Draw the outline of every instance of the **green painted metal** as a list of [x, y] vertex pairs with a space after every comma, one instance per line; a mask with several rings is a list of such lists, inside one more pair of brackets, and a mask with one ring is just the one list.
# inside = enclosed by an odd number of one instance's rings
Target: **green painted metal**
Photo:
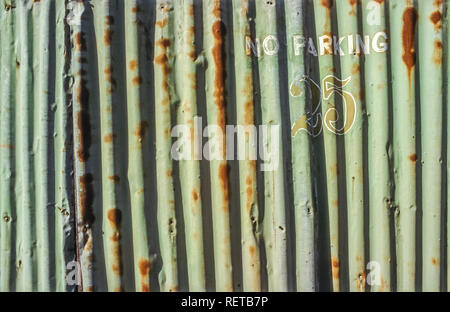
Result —
[[280, 0], [276, 1], [218, 0], [60, 0], [0, 0], [0, 217], [0, 291], [437, 291], [449, 291], [448, 209], [449, 149], [448, 138], [448, 1], [375, 0]]

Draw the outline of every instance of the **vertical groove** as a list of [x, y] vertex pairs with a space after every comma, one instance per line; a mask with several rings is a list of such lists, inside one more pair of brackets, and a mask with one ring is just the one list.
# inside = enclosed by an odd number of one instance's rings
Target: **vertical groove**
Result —
[[[323, 138], [325, 153], [326, 182], [329, 222], [330, 244], [330, 260], [332, 279], [332, 291], [340, 291], [340, 275], [339, 241], [339, 212], [338, 189], [338, 172], [336, 138], [336, 134], [325, 128], [323, 130]], [[331, 35], [331, 13], [330, 11], [333, 6], [333, 1], [329, 0], [324, 1], [320, 0], [314, 0], [314, 9], [316, 32], [317, 42], [319, 42], [321, 36]], [[327, 75], [332, 75], [335, 71], [333, 64], [333, 57], [328, 51], [322, 55], [319, 53], [318, 59], [320, 76], [320, 83]], [[322, 101], [322, 115], [324, 118], [329, 108], [335, 108], [335, 100], [332, 94], [326, 102]]]
[[96, 32], [98, 32], [97, 38], [98, 68], [99, 83], [100, 107], [100, 135], [101, 145], [102, 173], [102, 190], [103, 218], [102, 222], [105, 259], [105, 265], [108, 289], [110, 291], [120, 291], [124, 290], [122, 279], [123, 271], [121, 243], [122, 233], [121, 235], [122, 212], [120, 202], [120, 194], [117, 193], [117, 185], [120, 181], [120, 177], [115, 169], [116, 151], [116, 136], [113, 121], [113, 108], [117, 85], [114, 72], [116, 70], [114, 66], [113, 50], [117, 43], [117, 36], [114, 31], [115, 27], [116, 11], [113, 5], [113, 1], [104, 1], [101, 6], [95, 7], [97, 15], [96, 21], [97, 23]]
[[296, 238], [296, 269], [297, 291], [315, 291], [316, 287], [315, 272], [315, 232], [314, 225], [315, 213], [314, 200], [312, 192], [310, 157], [310, 124], [305, 121], [308, 119], [306, 107], [306, 78], [304, 59], [304, 50], [300, 48], [305, 46], [305, 33], [303, 28], [304, 22], [304, 5], [302, 0], [288, 0], [285, 4], [287, 48], [288, 62], [288, 69], [290, 120], [292, 127], [292, 172], [294, 199]]
[[33, 268], [35, 262], [33, 258], [35, 252], [33, 229], [34, 210], [32, 174], [32, 143], [30, 139], [30, 135], [33, 129], [33, 121], [32, 117], [33, 107], [33, 73], [31, 61], [32, 55], [32, 32], [30, 35], [31, 17], [31, 9], [32, 3], [29, 1], [19, 1], [17, 4], [18, 44], [18, 53], [16, 63], [17, 67], [17, 93], [16, 136], [17, 155], [16, 159], [17, 177], [15, 188], [15, 192], [17, 205], [17, 234], [16, 249], [17, 291], [30, 291], [35, 290], [35, 276]]
[[35, 83], [35, 106], [34, 115], [35, 129], [36, 133], [33, 137], [33, 147], [35, 154], [34, 164], [35, 168], [34, 174], [36, 189], [36, 221], [37, 277], [37, 291], [50, 291], [50, 252], [49, 229], [49, 195], [48, 191], [51, 177], [50, 173], [48, 147], [50, 134], [49, 131], [50, 118], [49, 101], [49, 60], [50, 8], [51, 0], [35, 3], [33, 3], [33, 15], [34, 23], [38, 31], [37, 36], [39, 39], [34, 43], [33, 52], [36, 53], [33, 66], [37, 69]]
[[7, 9], [4, 0], [1, 3], [1, 27], [5, 30], [0, 33], [2, 46], [1, 57], [1, 71], [2, 83], [0, 91], [0, 195], [1, 197], [0, 206], [0, 292], [10, 291], [11, 279], [11, 265], [13, 261], [12, 246], [12, 236], [14, 221], [13, 217], [14, 201], [13, 185], [14, 167], [13, 157], [15, 148], [14, 139], [14, 119], [15, 101], [14, 90], [15, 86], [14, 55], [14, 19], [13, 10]]
[[423, 212], [422, 257], [423, 291], [440, 291], [440, 274], [441, 204], [442, 200], [441, 196], [442, 188], [441, 178], [442, 166], [442, 116], [443, 112], [442, 91], [443, 87], [442, 72], [442, 54], [443, 50], [442, 35], [442, 19], [443, 3], [427, 1], [418, 1], [419, 17], [419, 41], [420, 88], [422, 152], [421, 158], [422, 172], [422, 202]]
[[[156, 167], [157, 173], [158, 216], [159, 238], [163, 265], [160, 274], [160, 287], [162, 291], [178, 291], [177, 246], [176, 242], [177, 236], [177, 225], [175, 211], [175, 198], [171, 149], [172, 142], [171, 135], [171, 113], [175, 105], [173, 68], [174, 64], [174, 17], [173, 4], [171, 0], [158, 0], [156, 8], [155, 55], [154, 63], [155, 90]], [[133, 66], [132, 63], [127, 66]]]
[[207, 63], [205, 83], [209, 141], [205, 147], [209, 159], [211, 178], [211, 195], [213, 223], [214, 250], [216, 291], [233, 291], [231, 256], [230, 223], [228, 166], [226, 159], [226, 139], [225, 135], [226, 121], [224, 78], [225, 62], [223, 51], [224, 25], [221, 18], [222, 7], [219, 0], [213, 0], [203, 3], [203, 18], [204, 28], [203, 33], [205, 58]]
[[[127, 106], [128, 128], [128, 150], [129, 156], [128, 173], [128, 177], [130, 188], [133, 247], [135, 282], [136, 291], [150, 291], [151, 287], [149, 280], [153, 259], [150, 259], [149, 248], [147, 233], [147, 226], [145, 222], [144, 205], [144, 196], [149, 196], [145, 194], [143, 170], [144, 164], [142, 146], [142, 142], [148, 127], [148, 122], [142, 119], [142, 105], [140, 95], [140, 91], [142, 79], [139, 72], [139, 53], [138, 38], [141, 25], [139, 15], [142, 9], [139, 0], [125, 1], [124, 9], [125, 21], [126, 55]], [[137, 65], [133, 69], [127, 65], [134, 61]]]
[[394, 126], [394, 147], [395, 201], [396, 209], [395, 214], [397, 258], [397, 277], [398, 291], [414, 291], [416, 276], [416, 244], [415, 240], [416, 234], [416, 160], [417, 162], [415, 131], [416, 127], [415, 114], [416, 109], [415, 100], [415, 42], [417, 11], [410, 0], [390, 1], [390, 16], [392, 71], [392, 88], [394, 108], [393, 114]]
[[241, 219], [243, 287], [244, 291], [261, 291], [261, 269], [259, 243], [260, 230], [258, 208], [256, 181], [256, 132], [254, 112], [254, 102], [251, 52], [246, 53], [246, 40], [251, 38], [248, 13], [249, 5], [248, 0], [243, 0], [239, 1], [233, 1], [233, 20], [235, 41], [234, 39], [236, 86], [237, 93], [236, 100], [236, 114], [238, 127], [243, 126], [243, 133], [238, 133], [238, 137], [245, 136], [244, 142], [237, 142], [238, 154], [244, 157], [239, 156], [240, 201]]
[[185, 221], [189, 291], [205, 291], [205, 273], [202, 219], [202, 205], [200, 185], [200, 166], [199, 161], [201, 152], [196, 143], [198, 134], [194, 132], [194, 118], [197, 114], [196, 73], [194, 38], [194, 0], [175, 0], [174, 5], [176, 23], [175, 27], [176, 45], [176, 68], [176, 89], [179, 99], [177, 117], [178, 124], [187, 128], [182, 135], [187, 142], [178, 151], [187, 158], [179, 159], [179, 165], [183, 211]]
[[[267, 257], [267, 268], [269, 284], [269, 291], [287, 291], [287, 257], [286, 234], [286, 216], [284, 198], [284, 178], [282, 144], [281, 125], [281, 108], [279, 87], [278, 64], [278, 57], [275, 52], [273, 55], [262, 55], [258, 60], [261, 93], [262, 131], [259, 144], [263, 151], [264, 190], [264, 217], [263, 226]], [[268, 34], [277, 37], [276, 1], [256, 1], [256, 38], [267, 38]], [[272, 43], [267, 43], [271, 51], [279, 50]], [[278, 159], [275, 155], [274, 151], [278, 151]]]
[[[358, 47], [357, 37], [358, 29], [358, 6], [356, 1], [336, 1], [339, 36], [348, 38], [341, 47], [347, 54], [340, 56], [342, 85], [338, 86], [336, 92], [340, 92], [344, 106], [343, 129], [338, 134], [344, 134], [346, 165], [346, 186], [348, 217], [348, 251], [349, 273], [349, 291], [364, 291], [366, 283], [365, 276], [364, 235], [364, 202], [363, 179], [363, 121], [364, 107], [362, 95], [360, 73], [360, 55], [364, 52], [355, 50], [351, 54], [348, 44], [354, 40], [357, 44], [353, 47]], [[351, 80], [344, 83], [347, 79]]]
[[[369, 166], [368, 170], [369, 180], [369, 220], [370, 260], [380, 265], [380, 284], [371, 284], [371, 291], [391, 291], [390, 270], [391, 257], [390, 252], [390, 216], [391, 202], [389, 168], [389, 151], [390, 147], [389, 134], [389, 108], [388, 61], [386, 53], [373, 53], [365, 56], [364, 70], [365, 74], [365, 99], [367, 107], [368, 125], [368, 160]], [[363, 34], [373, 39], [376, 33], [384, 32], [387, 27], [385, 13], [386, 2], [370, 4], [370, 0], [363, 0], [362, 5], [363, 17]], [[380, 14], [379, 24], [369, 23], [369, 14], [376, 9]], [[379, 40], [387, 45], [386, 41]]]

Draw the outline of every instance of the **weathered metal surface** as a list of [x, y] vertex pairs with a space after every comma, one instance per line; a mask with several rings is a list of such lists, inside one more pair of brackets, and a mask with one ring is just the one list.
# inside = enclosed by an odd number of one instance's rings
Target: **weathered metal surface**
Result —
[[450, 286], [448, 186], [449, 172], [448, 116], [449, 32], [446, 1], [433, 0], [250, 0], [39, 0], [0, 0], [0, 216], [0, 291], [369, 291], [448, 291]]

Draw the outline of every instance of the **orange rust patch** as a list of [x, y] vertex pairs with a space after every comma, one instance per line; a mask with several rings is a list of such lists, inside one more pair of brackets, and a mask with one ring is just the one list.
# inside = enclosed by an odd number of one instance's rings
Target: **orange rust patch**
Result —
[[321, 5], [327, 8], [328, 9], [330, 9], [333, 5], [333, 1], [331, 0], [321, 0]]
[[132, 79], [132, 84], [135, 86], [137, 86], [141, 84], [142, 82], [142, 78], [139, 76], [137, 76]]
[[112, 41], [112, 31], [108, 29], [104, 31], [104, 42], [106, 46], [110, 46], [110, 45]]
[[360, 72], [360, 66], [358, 64], [354, 64], [351, 70], [351, 71], [352, 74], [356, 74]]
[[94, 190], [92, 182], [93, 182], [93, 176], [89, 173], [79, 177], [80, 193], [80, 206], [81, 210], [82, 224], [90, 226], [94, 223], [95, 219], [93, 212]]
[[337, 164], [333, 164], [332, 166], [331, 164], [330, 170], [333, 175], [337, 176], [339, 172], [338, 173], [338, 168]]
[[129, 62], [129, 67], [131, 71], [137, 70], [136, 69], [138, 65], [138, 64], [137, 60], [134, 59]]
[[223, 130], [225, 129], [226, 118], [225, 114], [224, 91], [224, 79], [223, 56], [223, 49], [222, 30], [224, 27], [222, 21], [216, 21], [212, 27], [212, 31], [214, 38], [214, 45], [212, 49], [212, 53], [216, 69], [215, 73], [214, 88], [214, 93], [215, 103], [218, 111], [217, 122], [218, 126]]
[[141, 7], [139, 6], [134, 6], [134, 8], [133, 6], [131, 10], [132, 12], [133, 13], [141, 12]]
[[228, 206], [228, 195], [229, 191], [228, 182], [228, 170], [229, 168], [227, 164], [222, 163], [219, 167], [219, 178], [221, 186], [221, 189], [223, 197], [224, 205], [222, 208], [226, 211], [228, 211], [229, 207]]
[[438, 262], [441, 262], [437, 259], [433, 257], [432, 260], [432, 264], [436, 266], [437, 266], [441, 263]]
[[196, 189], [194, 189], [192, 190], [192, 194], [193, 200], [196, 202], [197, 201], [199, 197], [197, 192]]
[[414, 46], [416, 29], [417, 17], [417, 10], [413, 7], [409, 7], [405, 9], [402, 18], [402, 41], [403, 53], [402, 58], [407, 68], [409, 81], [411, 82], [411, 72], [415, 65], [416, 61], [416, 55]]
[[104, 142], [109, 143], [113, 141], [114, 136], [111, 132], [110, 134], [105, 135], [104, 140]]
[[437, 7], [441, 6], [443, 4], [443, 0], [434, 0], [433, 5]]
[[253, 258], [255, 255], [255, 247], [254, 246], [250, 246], [249, 249], [250, 256]]
[[374, 0], [381, 5], [384, 1], [385, 0]]
[[435, 10], [430, 16], [430, 19], [433, 24], [436, 31], [440, 30], [442, 26], [441, 24], [442, 16], [441, 12], [439, 10]]
[[338, 200], [333, 200], [332, 203], [333, 206], [337, 207], [338, 205]]
[[108, 25], [113, 25], [114, 23], [114, 17], [112, 16], [106, 16], [105, 19], [105, 24]]
[[117, 183], [120, 182], [120, 177], [116, 175], [112, 176], [109, 176], [108, 179], [112, 181], [117, 182]]
[[107, 217], [112, 226], [116, 229], [120, 227], [122, 219], [122, 211], [116, 208], [112, 208], [114, 209], [109, 209], [107, 213]]
[[157, 21], [156, 24], [158, 26], [161, 28], [165, 27], [167, 25], [168, 21], [168, 19], [166, 18], [161, 21]]
[[349, 0], [349, 4], [353, 6], [356, 4], [357, 4], [357, 0]]
[[189, 16], [194, 16], [194, 6], [195, 5], [191, 4], [188, 11]]
[[339, 260], [337, 258], [333, 257], [332, 258], [331, 262], [332, 266], [332, 276], [334, 279], [338, 279], [339, 277]]
[[79, 32], [75, 34], [75, 47], [77, 51], [85, 51], [86, 49], [86, 41], [84, 37], [84, 33], [83, 32]]
[[0, 144], [0, 148], [3, 148], [7, 149], [12, 150], [14, 149], [14, 145], [12, 144]]
[[150, 288], [148, 282], [148, 277], [150, 272], [151, 266], [150, 260], [141, 258], [140, 260], [139, 258], [138, 265], [139, 271], [142, 279], [141, 286], [141, 290], [144, 292], [149, 292], [150, 290]]
[[435, 65], [441, 65], [442, 63], [442, 54], [443, 46], [442, 42], [438, 39], [437, 38], [434, 42], [434, 46], [432, 58]]
[[[168, 77], [171, 72], [171, 69], [168, 63], [168, 55], [167, 50], [169, 46], [170, 48], [171, 43], [169, 39], [165, 38], [161, 38], [163, 39], [158, 40], [156, 44], [163, 50], [161, 54], [156, 57], [155, 58], [155, 63], [161, 66], [161, 68], [163, 76], [162, 82], [162, 86], [164, 90], [169, 90]], [[170, 99], [166, 99], [168, 103]]]
[[417, 155], [414, 153], [410, 155], [409, 158], [411, 162], [416, 162], [417, 160]]
[[147, 121], [141, 121], [138, 125], [134, 133], [139, 139], [140, 140], [142, 140], [144, 137], [147, 129], [149, 125]]
[[170, 177], [172, 177], [173, 172], [172, 171], [170, 168], [167, 172], [167, 176]]

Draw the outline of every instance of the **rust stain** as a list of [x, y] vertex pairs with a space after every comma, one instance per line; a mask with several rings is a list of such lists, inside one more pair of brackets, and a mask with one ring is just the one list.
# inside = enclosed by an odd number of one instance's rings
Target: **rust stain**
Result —
[[354, 64], [351, 70], [351, 71], [352, 74], [356, 74], [360, 72], [360, 66], [358, 64]]
[[105, 134], [104, 141], [104, 142], [109, 143], [111, 143], [113, 141], [114, 137], [115, 136], [111, 133], [106, 135]]
[[432, 264], [435, 266], [439, 266], [440, 264], [440, 263], [439, 259], [437, 259], [433, 257], [432, 260]]
[[108, 29], [104, 31], [104, 42], [106, 46], [110, 46], [110, 45], [112, 41], [112, 31]]
[[332, 257], [331, 263], [332, 265], [332, 275], [333, 279], [339, 279], [339, 261], [336, 257]]
[[80, 111], [77, 112], [76, 118], [76, 122], [78, 135], [78, 139], [79, 145], [77, 151], [77, 155], [80, 161], [83, 162], [87, 161], [89, 158], [89, 149], [91, 142], [91, 135], [90, 118], [88, 110], [89, 98], [89, 92], [87, 86], [87, 80], [81, 79], [78, 85], [76, 92], [76, 97], [77, 101], [80, 105]]
[[330, 170], [333, 175], [337, 176], [339, 172], [338, 167], [338, 165], [337, 164], [333, 164], [332, 166], [331, 164]]
[[[164, 90], [168, 90], [169, 88], [168, 77], [171, 72], [171, 69], [168, 62], [168, 54], [167, 50], [170, 46], [171, 44], [170, 40], [166, 38], [159, 39], [156, 44], [162, 49], [162, 50], [161, 54], [156, 57], [155, 58], [155, 63], [159, 65], [161, 68], [162, 73], [163, 77], [162, 82], [162, 86]], [[170, 97], [167, 102], [167, 104], [170, 100]]]
[[132, 7], [131, 11], [133, 12], [131, 13], [137, 13], [142, 11], [140, 6], [137, 5], [137, 6]]
[[132, 79], [132, 84], [135, 86], [137, 86], [141, 84], [142, 82], [142, 78], [139, 76], [137, 76]]
[[114, 209], [109, 209], [107, 213], [107, 217], [111, 225], [114, 229], [118, 229], [120, 227], [122, 220], [122, 211], [116, 208], [112, 208]]
[[356, 282], [357, 282], [357, 289], [360, 291], [364, 291], [365, 287], [365, 274], [366, 273], [363, 272], [359, 273], [359, 274], [358, 278]]
[[413, 7], [409, 7], [404, 10], [402, 21], [402, 41], [403, 53], [402, 58], [407, 68], [409, 81], [411, 82], [411, 72], [415, 65], [416, 59], [416, 55], [414, 46], [416, 29], [417, 17], [417, 10]]
[[333, 5], [333, 1], [331, 0], [321, 0], [321, 5], [327, 8], [328, 9], [330, 9]]
[[6, 148], [4, 149], [14, 150], [15, 148], [13, 144], [0, 144], [0, 148]]
[[385, 0], [374, 0], [381, 5], [384, 1]]
[[79, 177], [80, 193], [79, 191], [80, 201], [80, 206], [82, 222], [83, 225], [87, 225], [90, 227], [94, 223], [95, 219], [93, 212], [94, 190], [92, 182], [93, 182], [93, 177], [90, 173]]
[[79, 32], [75, 34], [75, 47], [77, 51], [85, 51], [86, 49], [86, 41], [84, 37], [84, 33], [83, 32]]
[[438, 39], [437, 38], [434, 42], [434, 46], [432, 58], [434, 64], [437, 65], [441, 65], [442, 63], [442, 56], [443, 46], [442, 42]]
[[105, 19], [105, 25], [106, 25], [110, 26], [114, 24], [114, 17], [112, 16], [106, 16]]
[[437, 7], [439, 7], [443, 4], [443, 0], [434, 0], [433, 5]]
[[120, 182], [120, 177], [116, 175], [112, 176], [109, 176], [108, 179], [117, 183]]
[[138, 138], [141, 142], [144, 137], [146, 133], [146, 129], [147, 129], [149, 125], [147, 121], [141, 121], [138, 125], [134, 133]]
[[349, 4], [353, 6], [357, 4], [357, 0], [349, 0]]
[[142, 279], [141, 284], [141, 291], [145, 292], [149, 292], [150, 290], [148, 280], [151, 267], [151, 262], [147, 259], [145, 259], [141, 258], [140, 260], [139, 258], [138, 265], [139, 271]]
[[158, 26], [161, 28], [165, 27], [168, 23], [168, 19], [166, 18], [161, 21], [157, 21], [156, 24]]
[[410, 155], [409, 158], [411, 162], [416, 162], [418, 158], [417, 159], [417, 154], [414, 153]]
[[214, 23], [212, 27], [212, 31], [214, 38], [214, 45], [212, 49], [212, 53], [214, 61], [216, 72], [215, 70], [214, 91], [214, 98], [218, 113], [217, 120], [217, 124], [224, 132], [225, 128], [226, 118], [225, 114], [224, 91], [224, 74], [223, 55], [224, 57], [223, 49], [222, 30], [224, 27], [223, 23], [219, 20]]
[[255, 248], [254, 246], [250, 246], [249, 249], [250, 257], [253, 258], [254, 258], [255, 254]]
[[222, 208], [226, 212], [228, 212], [229, 208], [228, 202], [229, 200], [229, 194], [228, 177], [228, 173], [229, 167], [226, 163], [222, 163], [219, 167], [219, 177], [221, 188], [223, 199], [224, 204]]
[[138, 64], [137, 60], [133, 59], [129, 62], [129, 67], [131, 71], [137, 70], [136, 69], [138, 65]]
[[192, 192], [192, 196], [194, 201], [197, 202], [199, 197], [197, 192], [196, 189], [193, 189]]
[[441, 21], [442, 19], [442, 15], [440, 11], [441, 10], [436, 10], [430, 15], [430, 19], [433, 24], [436, 31], [440, 30], [442, 27]]
[[173, 173], [173, 172], [170, 168], [167, 172], [167, 176], [170, 177], [172, 177]]

